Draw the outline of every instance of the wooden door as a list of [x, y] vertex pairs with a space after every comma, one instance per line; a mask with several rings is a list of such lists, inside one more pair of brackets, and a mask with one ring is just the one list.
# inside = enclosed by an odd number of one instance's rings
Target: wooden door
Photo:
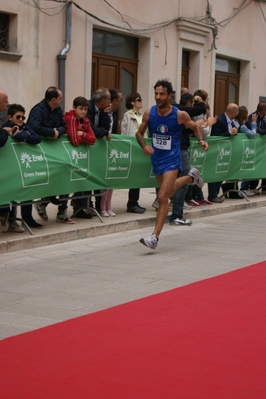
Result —
[[239, 86], [240, 76], [232, 74], [220, 72], [216, 72], [215, 77], [215, 86], [214, 109], [214, 115], [219, 115], [225, 112], [226, 107], [230, 103], [234, 103], [238, 104], [239, 100]]
[[[92, 94], [98, 87], [116, 88], [122, 91], [124, 100], [128, 93], [136, 91], [137, 87], [137, 68], [138, 60], [122, 57], [118, 57], [110, 55], [97, 53], [93, 53], [92, 62], [92, 72], [91, 74], [92, 82], [91, 86], [92, 90]], [[121, 108], [119, 111], [118, 115], [119, 119], [126, 110], [125, 105], [125, 101], [123, 101]]]

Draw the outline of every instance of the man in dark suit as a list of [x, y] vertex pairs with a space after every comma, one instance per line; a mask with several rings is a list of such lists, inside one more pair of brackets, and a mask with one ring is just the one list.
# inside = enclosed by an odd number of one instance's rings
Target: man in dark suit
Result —
[[122, 92], [118, 89], [110, 89], [111, 99], [111, 104], [110, 108], [108, 112], [110, 119], [110, 127], [109, 132], [114, 134], [118, 133], [118, 110], [120, 109], [123, 99]]
[[[229, 103], [224, 113], [219, 116], [216, 123], [212, 127], [211, 136], [228, 136], [228, 137], [236, 135], [238, 131], [233, 122], [238, 113], [239, 108], [237, 104]], [[223, 202], [225, 200], [222, 198], [217, 198], [222, 184], [222, 182], [215, 182], [213, 183], [208, 183], [208, 190], [209, 194], [207, 199], [212, 202], [219, 203]]]
[[[108, 142], [112, 137], [109, 131], [110, 127], [110, 118], [107, 110], [110, 106], [111, 101], [111, 97], [109, 89], [104, 87], [101, 87], [96, 90], [89, 101], [89, 105], [88, 109], [87, 116], [90, 120], [93, 132], [98, 140], [105, 137]], [[95, 190], [93, 194], [96, 194], [95, 201], [95, 207], [98, 212], [102, 211], [100, 205], [101, 201], [100, 190]], [[90, 205], [92, 208], [93, 204], [90, 199]]]
[[88, 109], [87, 116], [90, 120], [92, 128], [96, 138], [101, 138], [106, 137], [107, 141], [111, 140], [111, 135], [109, 132], [110, 123], [110, 119], [107, 111], [104, 111], [110, 107], [111, 97], [109, 89], [105, 88], [99, 88], [93, 93], [92, 97], [89, 101], [89, 105]]

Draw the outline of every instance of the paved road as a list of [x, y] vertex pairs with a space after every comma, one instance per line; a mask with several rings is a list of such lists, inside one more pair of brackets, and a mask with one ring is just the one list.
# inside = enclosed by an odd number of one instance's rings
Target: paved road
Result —
[[243, 267], [266, 259], [265, 231], [266, 221], [266, 209], [262, 207], [195, 219], [192, 226], [165, 226], [157, 250], [153, 251], [143, 246], [138, 242], [140, 237], [151, 233], [151, 227], [73, 241], [62, 244], [1, 254], [0, 261], [0, 339], [106, 308], [177, 287]]

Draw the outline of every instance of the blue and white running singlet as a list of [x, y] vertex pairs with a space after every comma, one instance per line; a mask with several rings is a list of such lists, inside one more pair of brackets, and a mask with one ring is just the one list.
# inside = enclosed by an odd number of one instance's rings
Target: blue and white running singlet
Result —
[[182, 172], [181, 154], [180, 145], [181, 139], [182, 125], [179, 124], [177, 120], [177, 114], [178, 108], [173, 106], [171, 113], [166, 116], [162, 116], [158, 115], [156, 106], [152, 106], [149, 115], [148, 124], [154, 152], [151, 156], [151, 158], [154, 174], [158, 176], [163, 174], [164, 172], [176, 169]]

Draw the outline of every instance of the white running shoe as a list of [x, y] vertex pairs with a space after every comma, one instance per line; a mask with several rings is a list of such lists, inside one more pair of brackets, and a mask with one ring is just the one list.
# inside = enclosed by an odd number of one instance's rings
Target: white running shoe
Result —
[[101, 216], [105, 217], [109, 217], [109, 213], [106, 211], [102, 211], [101, 214]]
[[117, 215], [111, 210], [108, 210], [107, 212], [109, 216], [114, 217]]
[[13, 221], [9, 226], [8, 231], [12, 232], [21, 233], [25, 231], [26, 230], [15, 221]]
[[204, 186], [204, 182], [202, 178], [201, 179], [199, 171], [195, 168], [191, 168], [191, 169], [188, 174], [189, 176], [193, 178], [193, 180], [192, 184], [196, 184], [198, 187], [202, 188]]
[[191, 219], [177, 218], [174, 221], [175, 225], [187, 226], [191, 226], [192, 225], [192, 221]]
[[152, 235], [146, 238], [141, 238], [140, 241], [142, 244], [150, 248], [155, 250], [158, 244], [158, 239], [155, 234], [152, 234]]

